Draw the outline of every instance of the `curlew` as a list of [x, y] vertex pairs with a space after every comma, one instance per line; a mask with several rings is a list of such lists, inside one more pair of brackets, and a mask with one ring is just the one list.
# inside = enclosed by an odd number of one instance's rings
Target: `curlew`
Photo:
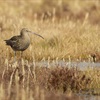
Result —
[[22, 57], [22, 52], [28, 48], [30, 44], [30, 38], [28, 33], [31, 33], [40, 37], [43, 39], [44, 39], [42, 36], [36, 33], [34, 33], [30, 31], [26, 28], [23, 28], [20, 33], [20, 35], [14, 36], [7, 40], [3, 40], [6, 42], [6, 45], [10, 46], [15, 52], [14, 54], [16, 58], [16, 50], [17, 51], [21, 51], [21, 55]]

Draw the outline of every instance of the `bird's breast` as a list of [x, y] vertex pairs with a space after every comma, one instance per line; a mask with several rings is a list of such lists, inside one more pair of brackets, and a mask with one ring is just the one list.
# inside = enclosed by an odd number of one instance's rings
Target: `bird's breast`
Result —
[[20, 50], [23, 51], [27, 49], [29, 47], [30, 43], [30, 38], [28, 37], [23, 39], [22, 40], [20, 43]]

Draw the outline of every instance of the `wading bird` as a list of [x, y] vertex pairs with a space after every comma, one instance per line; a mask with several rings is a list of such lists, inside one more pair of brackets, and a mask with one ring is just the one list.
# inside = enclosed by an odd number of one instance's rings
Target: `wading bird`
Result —
[[16, 58], [16, 51], [21, 51], [21, 55], [22, 57], [22, 52], [28, 48], [30, 44], [30, 38], [28, 33], [31, 33], [40, 37], [43, 39], [44, 39], [41, 35], [34, 33], [30, 31], [26, 28], [23, 28], [20, 33], [20, 35], [16, 36], [14, 36], [11, 38], [7, 40], [3, 40], [6, 41], [6, 45], [11, 46], [11, 48], [15, 51], [14, 55]]

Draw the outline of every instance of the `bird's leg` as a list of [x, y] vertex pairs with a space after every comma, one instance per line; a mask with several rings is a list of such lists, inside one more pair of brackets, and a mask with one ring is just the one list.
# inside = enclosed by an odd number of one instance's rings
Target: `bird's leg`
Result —
[[20, 51], [20, 58], [24, 57], [23, 56], [23, 51]]
[[16, 51], [14, 51], [14, 63], [16, 60]]
[[21, 59], [23, 56], [23, 51], [21, 51]]
[[24, 52], [20, 51], [20, 56], [19, 61], [22, 61], [22, 57], [23, 53]]

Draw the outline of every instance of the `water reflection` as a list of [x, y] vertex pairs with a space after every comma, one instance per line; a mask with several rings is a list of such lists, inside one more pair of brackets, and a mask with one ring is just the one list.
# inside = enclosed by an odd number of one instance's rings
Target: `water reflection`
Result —
[[[91, 62], [87, 61], [89, 62], [83, 61], [84, 62], [75, 61], [77, 62], [73, 61], [74, 62], [68, 61], [59, 60], [61, 61], [56, 61], [52, 60], [54, 61], [44, 61], [36, 62], [35, 64], [39, 66], [50, 67], [55, 67], [59, 66], [64, 67], [71, 67], [69, 68], [74, 67], [75, 67], [81, 70], [85, 70], [90, 67], [91, 68], [95, 68], [96, 67], [100, 68], [100, 63], [98, 62], [93, 63], [95, 62]], [[85, 94], [80, 93], [76, 95], [81, 99], [78, 100], [100, 100], [100, 96], [88, 95], [88, 93], [86, 94]]]
[[92, 68], [96, 67], [100, 68], [100, 63], [98, 62], [93, 63], [95, 62], [85, 62], [87, 61], [80, 62], [76, 61], [78, 62], [72, 61], [74, 62], [65, 61], [59, 60], [61, 61], [51, 61], [47, 62], [49, 61], [44, 61], [36, 62], [36, 65], [47, 67], [51, 67], [49, 66], [55, 67], [59, 66], [64, 67], [76, 67], [82, 70], [84, 70], [90, 67]]
[[81, 99], [79, 100], [100, 100], [100, 96], [87, 95], [79, 94], [78, 95]]

